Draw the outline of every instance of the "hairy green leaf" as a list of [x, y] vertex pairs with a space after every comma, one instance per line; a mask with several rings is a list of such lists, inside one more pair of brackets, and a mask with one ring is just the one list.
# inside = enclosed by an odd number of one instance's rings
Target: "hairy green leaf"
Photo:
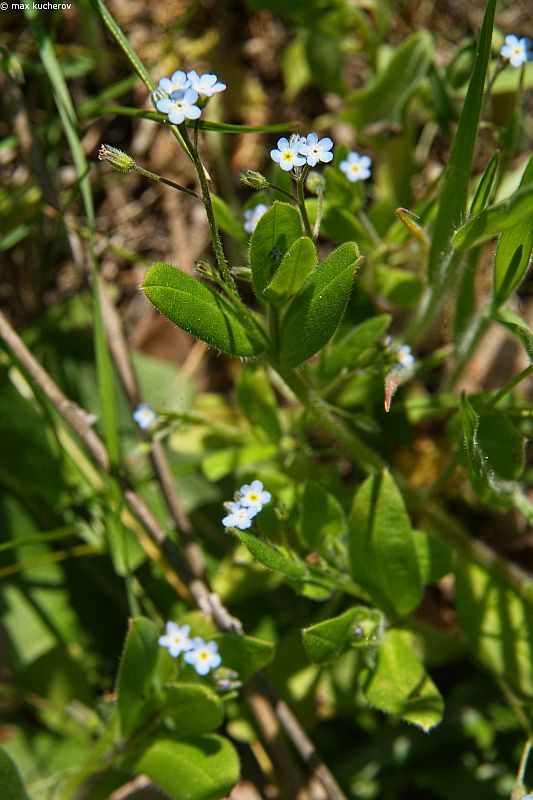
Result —
[[148, 699], [148, 692], [158, 653], [158, 645], [159, 631], [154, 622], [142, 617], [131, 619], [119, 670], [116, 687], [117, 697], [117, 707], [123, 737], [129, 736], [134, 729], [142, 709]]
[[352, 289], [354, 275], [359, 262], [359, 253], [356, 243], [350, 242], [342, 245], [320, 263], [302, 292], [293, 299], [286, 310], [280, 328], [280, 362], [285, 367], [296, 367], [320, 350], [332, 337], [342, 318]]
[[142, 287], [146, 295], [153, 305], [172, 322], [212, 347], [224, 352], [240, 356], [253, 356], [261, 353], [265, 346], [256, 338], [250, 335], [237, 316], [226, 297], [217, 293], [179, 269], [165, 263], [156, 263], [148, 270]]
[[309, 237], [300, 237], [285, 254], [279, 267], [264, 292], [265, 296], [276, 306], [281, 306], [300, 291], [307, 278], [311, 275], [317, 264], [317, 257], [315, 245]]
[[[521, 224], [524, 218], [530, 220], [533, 213], [533, 184], [528, 184], [500, 202], [486, 208], [470, 220], [456, 232], [453, 238], [453, 246], [458, 250], [464, 250], [474, 246], [502, 232]], [[513, 275], [517, 272], [515, 264]]]
[[378, 645], [381, 641], [384, 620], [382, 614], [376, 609], [372, 609], [365, 606], [355, 606], [337, 617], [326, 620], [303, 630], [303, 641], [305, 649], [310, 660], [319, 664], [326, 664], [335, 660], [344, 652], [352, 647], [359, 647], [373, 645]]
[[217, 694], [208, 686], [189, 683], [173, 683], [163, 687], [161, 695], [161, 713], [164, 718], [172, 720], [180, 736], [198, 735], [208, 733], [221, 726], [224, 718], [223, 704]]
[[275, 202], [269, 210], [259, 219], [250, 241], [250, 263], [254, 288], [259, 299], [264, 299], [264, 292], [282, 261], [286, 253], [301, 235], [302, 229], [300, 216], [296, 208], [287, 203]]

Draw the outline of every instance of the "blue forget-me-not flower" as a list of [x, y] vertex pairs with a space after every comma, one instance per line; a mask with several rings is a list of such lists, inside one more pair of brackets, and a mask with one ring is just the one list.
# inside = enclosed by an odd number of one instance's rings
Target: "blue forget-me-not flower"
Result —
[[501, 56], [510, 62], [513, 67], [520, 67], [533, 58], [533, 54], [531, 51], [532, 41], [525, 37], [519, 38], [515, 35], [506, 35], [505, 42], [500, 51]]
[[218, 652], [218, 645], [215, 641], [205, 642], [201, 637], [195, 637], [192, 641], [192, 647], [184, 655], [185, 662], [193, 666], [198, 675], [204, 676], [208, 674], [210, 670], [219, 667], [221, 663], [221, 658]]
[[259, 220], [268, 209], [268, 205], [261, 203], [249, 209], [245, 210], [244, 214], [245, 220], [244, 225], [244, 229], [247, 233], [252, 234]]
[[350, 182], [362, 181], [368, 179], [371, 174], [371, 158], [365, 155], [362, 156], [358, 153], [352, 150], [347, 156], [346, 160], [343, 160], [339, 165], [340, 170], [343, 171]]
[[172, 657], [177, 657], [182, 653], [189, 651], [193, 646], [193, 641], [189, 638], [190, 630], [190, 625], [179, 626], [170, 620], [166, 625], [166, 634], [158, 638], [159, 644], [167, 649]]
[[148, 430], [154, 423], [156, 419], [156, 414], [153, 408], [149, 404], [141, 403], [136, 408], [132, 416], [138, 427], [144, 430]]

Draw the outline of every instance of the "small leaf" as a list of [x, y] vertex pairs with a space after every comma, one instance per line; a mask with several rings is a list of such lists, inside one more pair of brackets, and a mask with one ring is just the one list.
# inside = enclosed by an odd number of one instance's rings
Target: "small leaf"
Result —
[[324, 357], [320, 370], [327, 375], [337, 375], [343, 368], [352, 369], [361, 366], [366, 366], [375, 356], [375, 347], [387, 329], [392, 318], [389, 314], [380, 314], [355, 326], [341, 338], [335, 340], [331, 348]]
[[204, 341], [212, 347], [224, 352], [241, 356], [252, 356], [261, 353], [264, 349], [263, 343], [249, 334], [231, 307], [227, 298], [213, 291], [181, 270], [168, 264], [156, 263], [148, 270], [142, 287], [146, 295], [156, 308], [172, 322], [195, 337]]
[[392, 629], [388, 631], [378, 653], [377, 665], [364, 690], [365, 697], [372, 706], [385, 712], [401, 718], [428, 732], [441, 721], [443, 712], [443, 702], [440, 692], [427, 674], [425, 669], [415, 652], [411, 634], [405, 631]]
[[26, 791], [16, 765], [10, 754], [2, 747], [0, 747], [0, 784], [2, 792], [2, 800], [30, 800]]
[[316, 247], [309, 237], [301, 237], [294, 243], [286, 253], [281, 263], [264, 293], [269, 300], [278, 307], [283, 305], [288, 300], [299, 292], [306, 280], [316, 267], [317, 261]]
[[510, 481], [518, 479], [523, 472], [525, 461], [525, 441], [517, 429], [504, 413], [481, 414], [478, 429], [478, 440], [479, 448], [485, 456], [489, 465], [499, 478]]
[[377, 609], [373, 609], [363, 606], [357, 606], [334, 618], [326, 620], [303, 630], [303, 643], [309, 659], [315, 663], [326, 664], [335, 660], [344, 652], [352, 647], [375, 645], [380, 644], [383, 627], [383, 615]]
[[488, 202], [499, 162], [499, 152], [495, 152], [487, 165], [476, 190], [470, 209], [470, 216], [475, 216], [485, 208]]
[[117, 696], [117, 706], [123, 738], [129, 736], [134, 729], [143, 707], [149, 698], [148, 692], [158, 653], [158, 644], [159, 632], [157, 626], [146, 618], [141, 617], [130, 620], [129, 629], [119, 669], [116, 688]]
[[349, 548], [352, 576], [364, 589], [368, 590], [375, 601], [386, 611], [401, 616], [409, 614], [420, 602], [422, 587], [416, 551], [413, 540], [411, 525], [401, 496], [390, 474], [386, 471], [379, 475], [373, 475], [365, 481], [356, 494], [349, 523]]
[[364, 88], [350, 94], [348, 98], [349, 109], [341, 116], [358, 128], [385, 120], [398, 124], [402, 122], [404, 112], [408, 102], [426, 75], [432, 62], [434, 44], [431, 37], [426, 31], [420, 31], [412, 35], [398, 46], [383, 72], [367, 83]]
[[291, 580], [302, 580], [306, 575], [306, 571], [303, 565], [299, 562], [290, 558], [278, 548], [260, 539], [255, 535], [244, 532], [245, 531], [235, 530], [234, 534], [247, 548], [254, 558], [270, 570], [280, 573]]
[[284, 367], [296, 367], [320, 350], [332, 337], [342, 318], [352, 289], [354, 275], [359, 262], [359, 252], [355, 243], [350, 242], [342, 245], [320, 263], [303, 291], [293, 299], [284, 314], [280, 329], [280, 361]]
[[166, 719], [171, 719], [180, 736], [198, 735], [208, 733], [220, 727], [224, 719], [224, 713], [222, 701], [212, 689], [206, 686], [189, 683], [175, 683], [164, 686], [162, 690], [161, 715]]
[[338, 541], [346, 530], [346, 519], [342, 508], [334, 496], [328, 493], [321, 485], [311, 481], [306, 481], [301, 490], [297, 528], [302, 541], [313, 550], [320, 550], [324, 547], [328, 548], [328, 539]]
[[239, 778], [240, 767], [237, 753], [229, 741], [217, 735], [207, 734], [202, 736], [181, 740], [166, 738], [157, 740], [146, 749], [136, 764], [136, 771], [147, 775], [153, 783], [174, 800], [217, 800], [228, 795]]
[[264, 299], [264, 292], [281, 262], [284, 256], [297, 239], [301, 236], [302, 229], [300, 216], [296, 208], [287, 203], [275, 202], [270, 209], [261, 216], [252, 235], [250, 242], [250, 263], [254, 289], [259, 299]]
[[519, 189], [509, 197], [497, 203], [486, 208], [470, 220], [455, 233], [452, 243], [456, 250], [465, 250], [481, 243], [504, 231], [508, 230], [522, 223], [524, 218], [531, 219], [533, 212], [533, 184], [529, 184]]
[[[533, 249], [533, 206], [530, 214], [524, 216], [515, 226], [507, 230], [501, 235], [495, 255], [493, 279], [494, 287], [494, 307], [498, 308], [508, 299], [524, 278], [530, 263]], [[527, 165], [520, 184], [520, 188], [533, 185], [533, 155]]]
[[530, 363], [533, 363], [533, 334], [527, 324], [516, 314], [508, 309], [500, 309], [498, 313], [493, 315], [493, 319], [506, 327], [520, 342], [523, 346], [528, 356]]
[[241, 636], [226, 634], [213, 637], [218, 644], [223, 666], [233, 670], [239, 675], [240, 680], [244, 682], [255, 673], [271, 662], [274, 654], [274, 645], [270, 642], [247, 636]]

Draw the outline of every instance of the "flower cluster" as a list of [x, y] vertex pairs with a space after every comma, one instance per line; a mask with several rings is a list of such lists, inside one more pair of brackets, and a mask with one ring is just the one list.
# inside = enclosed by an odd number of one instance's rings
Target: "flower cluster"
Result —
[[212, 641], [205, 642], [201, 637], [190, 638], [190, 625], [179, 626], [170, 620], [166, 625], [166, 633], [159, 638], [159, 644], [167, 649], [172, 657], [176, 658], [183, 654], [184, 661], [189, 665], [193, 666], [198, 675], [204, 676], [221, 665], [221, 658], [218, 652], [218, 646], [216, 642]]
[[156, 414], [151, 405], [145, 403], [141, 403], [136, 408], [132, 416], [138, 427], [144, 430], [150, 429], [156, 420]]
[[344, 173], [350, 182], [355, 182], [367, 180], [371, 174], [371, 161], [370, 157], [364, 155], [362, 156], [358, 153], [352, 150], [347, 156], [346, 160], [343, 160], [339, 165], [340, 170]]
[[268, 205], [261, 203], [249, 209], [245, 210], [244, 214], [245, 220], [244, 225], [244, 229], [247, 233], [252, 234], [259, 220], [268, 209]]
[[279, 164], [282, 170], [288, 171], [302, 167], [306, 164], [312, 167], [316, 166], [319, 162], [328, 163], [333, 160], [333, 141], [327, 137], [320, 139], [316, 133], [310, 133], [305, 137], [293, 133], [288, 139], [284, 137], [278, 140], [276, 149], [271, 150], [270, 154], [273, 161]]
[[505, 42], [500, 51], [501, 56], [510, 62], [513, 67], [520, 67], [529, 61], [533, 59], [532, 44], [531, 40], [525, 37], [519, 39], [516, 35], [506, 35]]
[[226, 528], [237, 528], [241, 530], [245, 530], [251, 527], [252, 520], [271, 499], [271, 494], [263, 488], [263, 483], [259, 480], [255, 480], [250, 484], [245, 484], [234, 494], [234, 501], [225, 502], [224, 506], [229, 513], [223, 518], [222, 523]]
[[159, 81], [159, 89], [156, 95], [155, 105], [158, 110], [167, 115], [169, 121], [174, 124], [182, 124], [186, 119], [195, 120], [200, 117], [202, 108], [208, 98], [226, 89], [226, 84], [219, 82], [215, 74], [206, 74], [200, 75], [194, 70], [186, 73], [181, 70], [176, 70], [170, 78], [164, 77]]

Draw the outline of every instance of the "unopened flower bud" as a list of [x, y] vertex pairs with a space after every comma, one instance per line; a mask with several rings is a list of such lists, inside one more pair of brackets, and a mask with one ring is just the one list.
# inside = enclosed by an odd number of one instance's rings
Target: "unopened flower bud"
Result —
[[241, 172], [240, 177], [241, 182], [245, 185], [255, 189], [265, 189], [269, 187], [269, 183], [265, 176], [263, 176], [260, 172], [250, 169], [246, 169]]
[[309, 193], [317, 195], [323, 192], [325, 188], [325, 180], [322, 174], [315, 171], [311, 171], [308, 175], [305, 182], [305, 187]]
[[209, 280], [217, 280], [218, 274], [216, 268], [207, 259], [201, 259], [196, 262], [195, 267], [195, 272], [200, 275]]
[[134, 161], [130, 156], [119, 149], [107, 144], [102, 144], [100, 148], [98, 156], [99, 160], [107, 161], [117, 171], [125, 173], [131, 172], [136, 170], [137, 166]]

